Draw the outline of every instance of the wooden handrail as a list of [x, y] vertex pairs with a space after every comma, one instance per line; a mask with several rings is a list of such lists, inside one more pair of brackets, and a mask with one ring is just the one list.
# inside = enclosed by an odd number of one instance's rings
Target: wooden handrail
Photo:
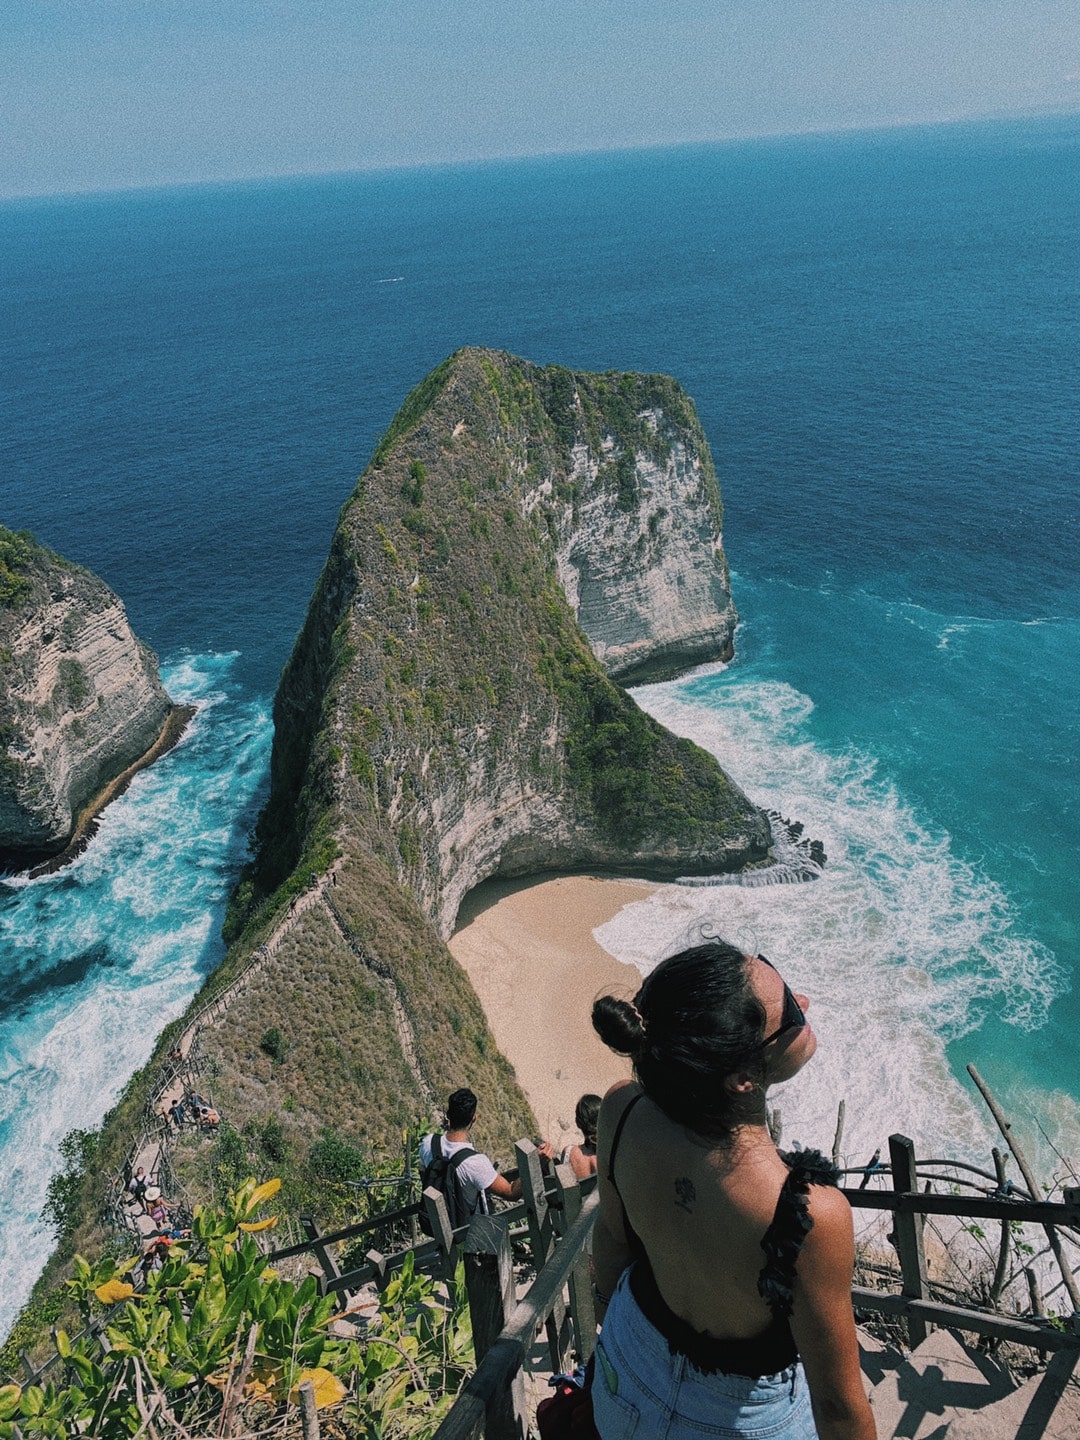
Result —
[[313, 1250], [316, 1245], [327, 1245], [351, 1239], [384, 1226], [407, 1220], [420, 1215], [422, 1208], [418, 1201], [409, 1205], [368, 1220], [285, 1247], [267, 1252], [266, 1259], [268, 1263], [288, 1259]]
[[930, 1300], [910, 1298], [891, 1292], [880, 1291], [853, 1285], [852, 1294], [855, 1310], [869, 1310], [881, 1314], [926, 1322], [1018, 1343], [1046, 1351], [1073, 1350], [1080, 1353], [1080, 1332], [1058, 1329], [1049, 1322], [1041, 1325], [1011, 1317]]
[[591, 1233], [599, 1203], [599, 1196], [595, 1190], [583, 1200], [580, 1214], [568, 1229], [528, 1292], [516, 1306], [503, 1330], [457, 1398], [435, 1433], [433, 1440], [472, 1440], [483, 1430], [489, 1402], [507, 1386], [512, 1376], [522, 1367], [537, 1329], [553, 1311], [581, 1251]]
[[854, 1209], [881, 1209], [905, 1213], [948, 1215], [970, 1218], [1002, 1219], [1070, 1227], [1080, 1224], [1080, 1192], [1068, 1192], [1078, 1197], [1061, 1202], [999, 1199], [990, 1196], [940, 1195], [923, 1192], [898, 1192], [894, 1190], [864, 1190], [842, 1187], [842, 1191]]
[[[436, 1239], [429, 1239], [382, 1258], [381, 1270], [385, 1276], [400, 1268], [411, 1253], [417, 1268], [423, 1270], [428, 1265], [445, 1258], [442, 1247]], [[323, 1278], [320, 1289], [324, 1295], [356, 1290], [376, 1277], [375, 1268], [370, 1262], [338, 1276]], [[500, 1210], [498, 1218], [508, 1223], [523, 1220], [525, 1212], [524, 1205], [520, 1202]], [[468, 1226], [467, 1222], [451, 1232], [454, 1246], [460, 1245], [466, 1237]], [[292, 1248], [311, 1251], [321, 1240], [312, 1239]]]

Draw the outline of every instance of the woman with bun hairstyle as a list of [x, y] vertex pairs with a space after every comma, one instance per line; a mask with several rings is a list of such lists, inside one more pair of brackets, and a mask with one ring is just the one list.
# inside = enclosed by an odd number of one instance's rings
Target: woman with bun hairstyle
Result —
[[579, 1098], [575, 1111], [575, 1124], [582, 1134], [583, 1140], [581, 1144], [567, 1147], [563, 1155], [563, 1162], [570, 1165], [576, 1178], [580, 1181], [595, 1175], [597, 1168], [597, 1127], [601, 1103], [601, 1096], [587, 1092]]
[[602, 1102], [598, 1139], [599, 1210], [593, 1250], [597, 1299], [603, 1315], [592, 1394], [597, 1428], [603, 1440], [698, 1440], [705, 1436], [768, 1436], [772, 1440], [873, 1440], [877, 1431], [862, 1383], [851, 1299], [854, 1241], [850, 1206], [836, 1187], [837, 1171], [816, 1151], [778, 1152], [767, 1128], [767, 1087], [793, 1077], [813, 1055], [818, 1041], [806, 1018], [807, 998], [791, 991], [771, 962], [712, 939], [666, 959], [648, 976], [632, 1002], [606, 995], [593, 1006], [593, 1025], [607, 1046], [632, 1059], [635, 1079], [612, 1087]]

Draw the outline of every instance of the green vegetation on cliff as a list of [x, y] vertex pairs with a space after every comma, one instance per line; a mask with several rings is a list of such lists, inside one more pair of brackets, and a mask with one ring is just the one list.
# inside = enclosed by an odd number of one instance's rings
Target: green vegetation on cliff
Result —
[[[183, 1142], [175, 1157], [179, 1183], [193, 1200], [215, 1198], [243, 1172], [272, 1166], [284, 1179], [283, 1199], [327, 1219], [336, 1209], [332, 1181], [358, 1162], [393, 1168], [405, 1131], [434, 1114], [451, 1090], [466, 1083], [481, 1097], [475, 1141], [505, 1163], [536, 1123], [511, 1067], [500, 1054], [473, 989], [444, 943], [463, 895], [488, 876], [594, 869], [663, 876], [733, 869], [765, 858], [768, 823], [708, 754], [657, 725], [603, 670], [564, 590], [558, 558], [599, 523], [638, 537], [616, 564], [644, 569], [666, 511], [651, 488], [677, 469], [693, 509], [693, 535], [711, 565], [721, 510], [714, 470], [691, 404], [676, 382], [660, 375], [589, 375], [529, 364], [496, 351], [464, 350], [444, 362], [410, 394], [342, 510], [324, 569], [277, 692], [270, 798], [258, 825], [255, 858], [242, 877], [225, 922], [230, 951], [195, 1003], [221, 992], [271, 934], [285, 928], [272, 954], [200, 1040], [202, 1076], [226, 1122], [217, 1141]], [[140, 1124], [155, 1065], [134, 1078], [96, 1143], [98, 1175], [117, 1165]], [[102, 1182], [90, 1175], [71, 1180], [80, 1215], [88, 1217]], [[89, 1220], [73, 1224], [65, 1244], [95, 1248]], [[179, 1021], [156, 1046], [159, 1063], [184, 1025]], [[334, 879], [317, 898], [306, 892], [333, 867]]]
[[[415, 892], [429, 912], [449, 861], [435, 853], [444, 827], [431, 802], [485, 786], [465, 772], [482, 766], [496, 790], [512, 769], [522, 790], [560, 795], [583, 839], [575, 854], [553, 843], [547, 865], [537, 857], [527, 868], [570, 868], [591, 863], [660, 873], [721, 867], [716, 846], [749, 825], [755, 839], [727, 863], [762, 857], [765, 843], [753, 809], [708, 755], [657, 726], [602, 670], [575, 619], [555, 573], [553, 535], [582, 484], [574, 452], [595, 457], [600, 488], [609, 484], [615, 507], [631, 493], [626, 462], [642, 455], [662, 464], [677, 441], [708, 453], [689, 401], [677, 383], [663, 376], [577, 374], [554, 366], [541, 369], [497, 352], [461, 351], [413, 390], [344, 508], [327, 563], [278, 693], [271, 800], [259, 825], [259, 856], [243, 883], [229, 923], [234, 934], [264, 898], [330, 846], [343, 827]], [[703, 466], [704, 504], [717, 524], [722, 510], [710, 461]]]
[[[331, 894], [350, 938], [325, 916], [310, 910], [256, 984], [207, 1041], [220, 1101], [249, 1133], [248, 1160], [258, 1160], [258, 1136], [273, 1117], [296, 1163], [331, 1120], [345, 1141], [390, 1151], [403, 1127], [462, 1082], [482, 1096], [478, 1139], [505, 1158], [514, 1139], [535, 1129], [526, 1102], [493, 1041], [473, 990], [442, 942], [463, 893], [487, 876], [591, 867], [661, 875], [727, 868], [762, 859], [768, 841], [766, 823], [707, 753], [663, 729], [605, 674], [576, 621], [555, 569], [556, 534], [574, 525], [578, 504], [649, 507], [631, 483], [642, 459], [662, 467], [677, 448], [701, 459], [701, 513], [718, 525], [721, 504], [705, 441], [684, 391], [667, 376], [577, 374], [555, 366], [540, 368], [498, 352], [467, 350], [450, 357], [410, 393], [343, 509], [327, 561], [277, 693], [271, 797], [257, 828], [257, 853], [233, 899], [226, 932], [242, 955], [334, 859], [339, 879]], [[391, 1016], [396, 992], [411, 1025], [415, 1055], [404, 1056]], [[259, 1044], [271, 1024], [287, 1044], [286, 1058], [274, 1063]], [[350, 943], [372, 957], [383, 978], [358, 969]]]
[[29, 530], [13, 531], [0, 524], [0, 608], [16, 606], [28, 598], [36, 583], [48, 578], [50, 573], [61, 570], [70, 574], [83, 573], [90, 580], [94, 580], [90, 573], [40, 544]]
[[29, 531], [14, 532], [0, 525], [0, 605], [9, 605], [29, 589], [30, 581], [27, 573], [32, 564], [37, 544]]

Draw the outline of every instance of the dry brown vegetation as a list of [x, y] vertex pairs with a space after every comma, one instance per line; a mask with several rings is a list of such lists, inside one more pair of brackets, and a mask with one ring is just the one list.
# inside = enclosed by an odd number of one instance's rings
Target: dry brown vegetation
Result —
[[[235, 1003], [212, 1029], [204, 1032], [202, 1047], [218, 1108], [236, 1128], [276, 1116], [290, 1142], [299, 1144], [329, 1123], [354, 1144], [378, 1144], [422, 1113], [423, 1101], [400, 1051], [385, 986], [351, 954], [322, 905], [307, 912]], [[279, 1028], [286, 1044], [285, 1056], [278, 1062], [260, 1048], [260, 1040], [272, 1026]]]
[[[377, 861], [362, 852], [345, 860], [331, 894], [359, 947], [393, 975], [413, 1032], [420, 1075], [409, 1065], [395, 1025], [389, 983], [365, 965], [345, 940], [321, 903], [299, 916], [285, 940], [215, 1025], [202, 1033], [201, 1052], [207, 1086], [228, 1127], [242, 1136], [242, 1153], [252, 1170], [284, 1174], [287, 1201], [318, 1210], [319, 1201], [303, 1171], [312, 1143], [328, 1131], [371, 1158], [372, 1172], [401, 1157], [403, 1132], [435, 1120], [448, 1092], [469, 1083], [483, 1099], [475, 1134], [477, 1144], [508, 1163], [515, 1139], [535, 1133], [535, 1122], [510, 1066], [499, 1053], [470, 982], [414, 904]], [[211, 1199], [236, 1176], [217, 1173], [214, 1147], [206, 1138], [188, 1132], [177, 1150], [178, 1171], [191, 1198]], [[267, 1031], [280, 1031], [279, 1059], [266, 1052]]]

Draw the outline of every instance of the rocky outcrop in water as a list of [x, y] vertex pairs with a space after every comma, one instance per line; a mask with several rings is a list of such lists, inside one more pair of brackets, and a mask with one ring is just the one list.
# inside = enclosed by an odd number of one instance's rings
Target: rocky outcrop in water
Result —
[[71, 842], [81, 815], [114, 782], [158, 745], [175, 710], [159, 679], [155, 657], [132, 633], [121, 601], [98, 577], [36, 544], [28, 533], [0, 529], [0, 861], [9, 866], [26, 865], [61, 851]]
[[734, 615], [719, 536], [721, 502], [705, 438], [685, 392], [666, 376], [591, 374], [535, 366], [500, 352], [464, 349], [439, 367], [409, 396], [342, 512], [328, 560], [276, 698], [271, 801], [261, 824], [259, 868], [247, 883], [253, 894], [283, 880], [305, 850], [316, 860], [335, 836], [386, 865], [444, 936], [451, 931], [461, 898], [485, 877], [596, 868], [663, 878], [737, 870], [765, 859], [770, 841], [769, 822], [704, 751], [653, 722], [609, 676], [655, 676], [730, 652]]

